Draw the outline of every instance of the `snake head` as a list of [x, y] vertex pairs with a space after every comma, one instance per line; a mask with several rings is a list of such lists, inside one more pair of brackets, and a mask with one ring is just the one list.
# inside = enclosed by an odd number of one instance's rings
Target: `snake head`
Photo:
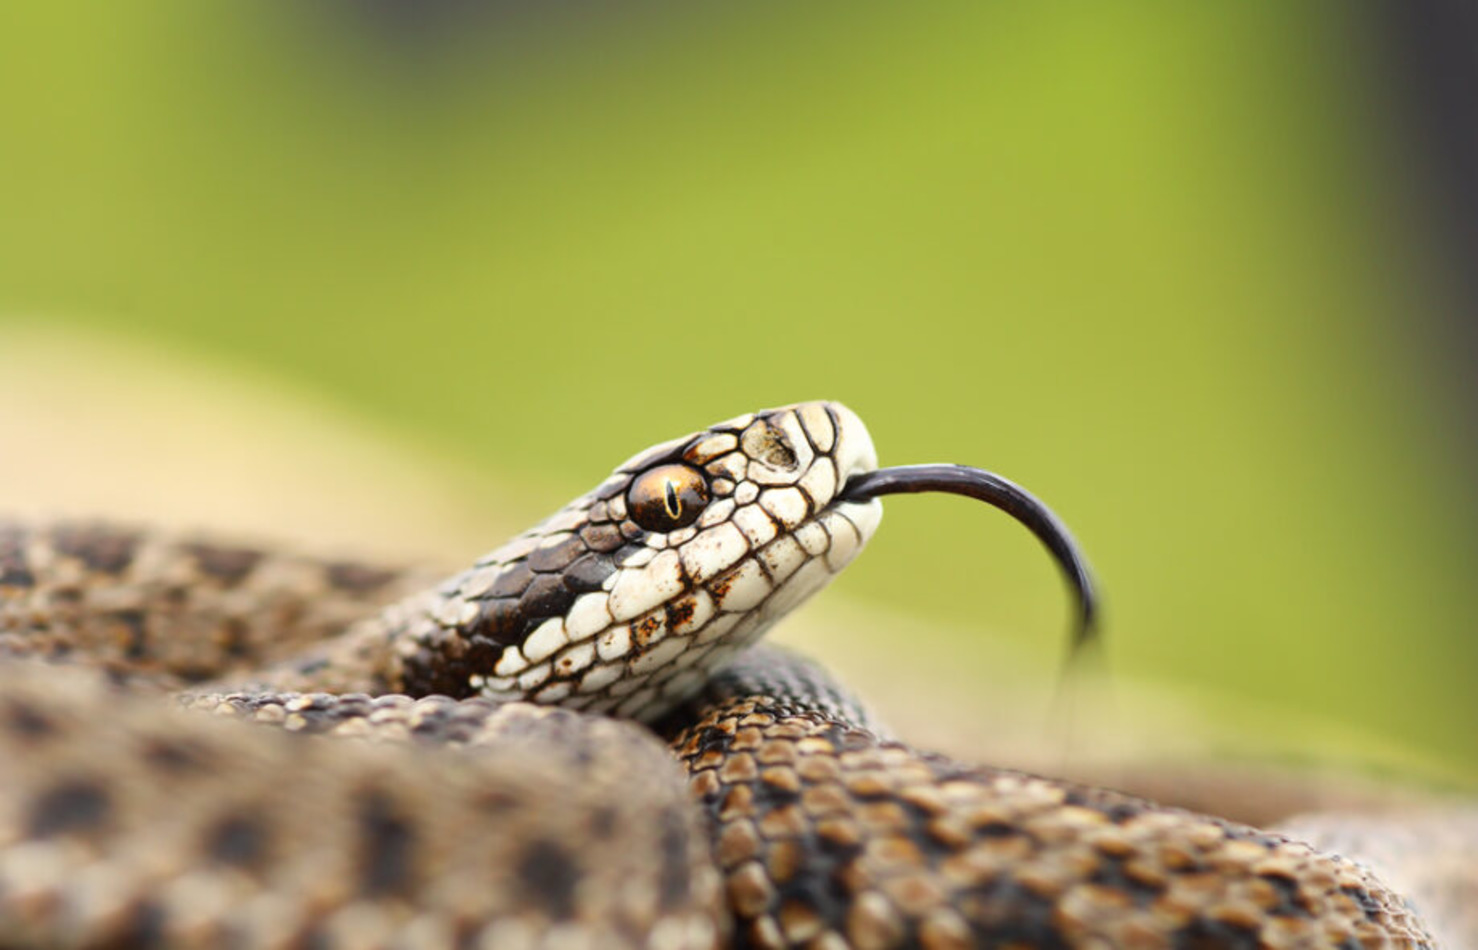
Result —
[[842, 497], [847, 484], [878, 465], [867, 428], [853, 412], [836, 402], [808, 402], [744, 415], [645, 450], [621, 465], [603, 483], [443, 584], [435, 596], [414, 605], [393, 635], [400, 688], [406, 691], [550, 703], [651, 721], [697, 691], [711, 674], [849, 564], [873, 533], [881, 517], [880, 500]]

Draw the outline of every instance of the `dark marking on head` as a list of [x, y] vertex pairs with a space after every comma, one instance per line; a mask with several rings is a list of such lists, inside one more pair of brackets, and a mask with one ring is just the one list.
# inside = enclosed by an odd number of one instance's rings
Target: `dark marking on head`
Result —
[[640, 647], [646, 647], [654, 636], [663, 629], [663, 621], [655, 614], [648, 614], [631, 623], [630, 629], [636, 644]]
[[111, 803], [108, 791], [93, 780], [82, 778], [65, 779], [52, 787], [33, 801], [26, 825], [30, 837], [40, 838], [91, 830], [101, 824], [107, 816]]
[[566, 587], [576, 594], [599, 591], [604, 583], [617, 569], [611, 558], [595, 553], [588, 553], [571, 564], [563, 573], [563, 581]]
[[111, 529], [98, 525], [69, 524], [58, 526], [53, 532], [52, 543], [58, 553], [81, 561], [90, 570], [112, 575], [120, 574], [132, 563], [139, 540], [137, 533]]
[[588, 550], [584, 541], [577, 535], [572, 535], [555, 544], [537, 548], [528, 555], [527, 562], [530, 568], [537, 572], [551, 572], [563, 570]]
[[532, 582], [535, 575], [527, 561], [519, 561], [506, 567], [498, 574], [489, 590], [482, 596], [492, 598], [520, 597]]
[[560, 575], [546, 575], [537, 576], [520, 598], [518, 604], [518, 611], [525, 617], [525, 633], [531, 632], [534, 627], [543, 620], [564, 615], [568, 610], [575, 596], [564, 584]]
[[625, 540], [619, 528], [611, 524], [595, 524], [586, 526], [580, 530], [579, 534], [584, 543], [593, 551], [599, 553], [608, 553], [615, 550], [625, 544]]
[[469, 672], [480, 672], [485, 673], [495, 665], [507, 644], [497, 642], [478, 633], [472, 633], [466, 638], [467, 648], [460, 661]]
[[431, 695], [443, 695], [454, 698], [464, 698], [472, 695], [471, 676], [475, 671], [469, 668], [464, 658], [470, 647], [486, 641], [480, 633], [472, 633], [459, 643], [459, 647], [454, 653], [444, 644], [423, 644], [403, 660], [399, 680], [394, 686], [396, 690], [413, 697], [423, 697]]
[[479, 614], [468, 632], [469, 639], [480, 635], [502, 646], [516, 645], [522, 641], [524, 632], [523, 618], [517, 601], [508, 599], [484, 601], [479, 608]]
[[575, 915], [575, 893], [579, 869], [566, 851], [553, 841], [538, 838], [519, 858], [516, 871], [526, 902], [541, 908], [554, 920], [567, 920]]
[[359, 890], [366, 896], [378, 896], [405, 892], [412, 882], [415, 841], [414, 828], [398, 811], [392, 798], [377, 788], [363, 792], [357, 803], [357, 816], [359, 831], [359, 855], [356, 864], [359, 871]]
[[360, 594], [371, 593], [388, 585], [398, 576], [398, 571], [349, 562], [340, 562], [329, 565], [326, 572], [327, 581], [336, 589], [347, 592]]
[[197, 568], [204, 574], [220, 581], [227, 586], [234, 586], [239, 583], [253, 570], [263, 557], [262, 552], [243, 548], [222, 547], [202, 542], [186, 544], [184, 549], [194, 558]]
[[229, 815], [207, 831], [204, 850], [214, 861], [230, 866], [245, 869], [259, 868], [266, 860], [268, 849], [268, 828], [258, 815], [248, 814]]
[[729, 592], [738, 576], [740, 568], [744, 565], [742, 560], [741, 562], [717, 577], [709, 581], [706, 586], [712, 596], [717, 600], [721, 601]]
[[666, 609], [667, 625], [670, 628], [687, 623], [694, 617], [696, 610], [696, 601], [690, 598], [686, 598], [669, 604]]

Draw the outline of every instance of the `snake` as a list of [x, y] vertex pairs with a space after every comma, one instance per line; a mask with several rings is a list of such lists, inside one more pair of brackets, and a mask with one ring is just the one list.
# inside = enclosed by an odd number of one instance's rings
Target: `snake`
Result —
[[843, 571], [876, 532], [885, 494], [944, 490], [989, 502], [1024, 523], [1050, 550], [1077, 596], [1076, 643], [1094, 632], [1094, 583], [1075, 540], [1044, 504], [1010, 481], [960, 464], [881, 468], [865, 425], [841, 403], [816, 401], [748, 413], [639, 452], [589, 492], [455, 574], [360, 563], [106, 522], [0, 522], [0, 948], [455, 948], [469, 950], [764, 947], [853, 948], [1426, 948], [1437, 944], [1409, 901], [1361, 863], [1278, 834], [1096, 787], [948, 758], [905, 744], [820, 663], [759, 641], [767, 630]]

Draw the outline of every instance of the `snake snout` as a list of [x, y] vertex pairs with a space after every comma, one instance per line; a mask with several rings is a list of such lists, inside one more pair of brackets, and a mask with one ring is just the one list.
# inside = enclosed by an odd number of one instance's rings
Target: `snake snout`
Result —
[[833, 452], [833, 461], [837, 469], [839, 485], [845, 487], [857, 475], [875, 470], [878, 466], [878, 458], [870, 435], [864, 423], [854, 412], [842, 404], [833, 402], [826, 404], [834, 419], [838, 435], [837, 444]]

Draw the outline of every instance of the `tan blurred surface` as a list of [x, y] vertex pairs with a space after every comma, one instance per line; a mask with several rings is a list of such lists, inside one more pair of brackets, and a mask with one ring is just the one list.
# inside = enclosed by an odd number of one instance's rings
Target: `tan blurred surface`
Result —
[[393, 444], [352, 414], [207, 362], [107, 337], [50, 330], [41, 319], [0, 329], [0, 512], [20, 517], [98, 516], [353, 550], [395, 560], [442, 557], [452, 563], [515, 527], [496, 516], [498, 493], [475, 478]]

